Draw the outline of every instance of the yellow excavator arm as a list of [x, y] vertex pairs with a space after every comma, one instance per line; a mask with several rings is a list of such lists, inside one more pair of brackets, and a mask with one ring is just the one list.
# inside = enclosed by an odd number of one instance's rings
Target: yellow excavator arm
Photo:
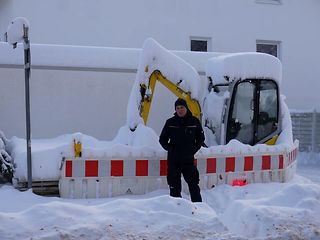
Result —
[[[195, 117], [201, 120], [201, 108], [199, 102], [196, 100], [191, 98], [191, 93], [183, 90], [177, 85], [168, 80], [159, 70], [156, 70], [151, 73], [147, 87], [144, 83], [140, 85], [141, 100], [139, 109], [140, 115], [143, 119], [146, 125], [148, 118], [151, 105], [154, 91], [156, 84], [157, 80], [165, 86], [169, 90], [178, 97], [184, 99], [187, 103], [189, 109]], [[144, 72], [148, 72], [148, 67], [147, 65]]]

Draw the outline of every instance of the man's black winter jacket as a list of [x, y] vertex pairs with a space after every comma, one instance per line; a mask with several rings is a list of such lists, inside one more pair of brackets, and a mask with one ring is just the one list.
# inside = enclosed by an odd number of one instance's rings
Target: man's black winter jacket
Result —
[[171, 118], [167, 120], [160, 135], [159, 141], [163, 148], [168, 151], [168, 164], [175, 162], [185, 164], [193, 164], [194, 158], [194, 154], [199, 150], [203, 143], [205, 139], [202, 127], [200, 122], [197, 118], [193, 116], [189, 109], [188, 110], [186, 116], [180, 117], [176, 114]]

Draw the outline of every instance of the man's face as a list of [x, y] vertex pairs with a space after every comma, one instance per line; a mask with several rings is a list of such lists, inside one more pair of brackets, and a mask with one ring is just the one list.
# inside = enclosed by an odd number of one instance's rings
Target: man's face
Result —
[[179, 117], [184, 117], [186, 115], [187, 111], [186, 107], [182, 105], [178, 105], [177, 107], [176, 105], [176, 112]]

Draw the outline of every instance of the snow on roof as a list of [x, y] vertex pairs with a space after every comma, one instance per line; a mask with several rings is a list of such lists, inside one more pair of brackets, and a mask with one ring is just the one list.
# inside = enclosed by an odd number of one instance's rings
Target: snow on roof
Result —
[[[194, 64], [199, 67], [200, 72], [204, 70], [204, 62], [211, 57], [218, 55], [214, 53], [210, 54], [202, 54], [182, 51], [176, 52], [188, 59], [189, 63], [164, 48], [154, 40], [150, 38], [144, 42], [143, 51], [139, 49], [100, 47], [76, 46], [33, 44], [31, 46], [32, 66], [36, 68], [43, 68], [47, 67], [60, 68], [116, 69], [129, 69], [134, 71], [141, 66], [140, 72], [138, 72], [138, 77], [142, 82], [145, 66], [149, 64], [150, 70], [159, 69], [166, 77], [174, 82], [182, 81], [180, 87], [187, 91], [191, 91], [194, 98], [198, 97], [198, 82], [199, 77], [197, 71], [191, 64]], [[18, 43], [18, 49], [14, 49], [7, 43], [0, 43], [0, 65], [22, 65], [23, 55], [23, 46]]]
[[272, 79], [276, 81], [280, 84], [282, 77], [282, 66], [280, 60], [277, 58], [268, 54], [252, 52], [247, 53], [241, 53], [229, 54], [212, 58], [208, 60], [206, 67], [206, 75], [212, 77], [215, 84], [227, 83], [228, 82], [225, 77], [229, 77], [230, 81], [237, 79], [255, 78]]
[[[59, 69], [63, 70], [64, 69], [81, 68], [89, 70], [112, 71], [123, 71], [136, 72], [138, 67], [140, 56], [142, 49], [134, 48], [97, 47], [87, 46], [58, 45], [42, 44], [31, 44], [32, 68], [36, 69], [39, 68], [43, 69], [48, 68]], [[202, 74], [204, 74], [206, 61], [213, 57], [222, 55], [224, 53], [204, 52], [178, 51], [169, 51], [180, 57], [193, 66], [196, 70]], [[0, 42], [0, 65], [5, 66], [10, 65], [23, 67], [23, 45], [18, 43], [17, 49], [13, 49], [11, 45], [5, 42]]]
[[[80, 46], [54, 45], [33, 44], [32, 43], [31, 48], [32, 67], [37, 68], [44, 68], [48, 67], [57, 68], [70, 68], [103, 69], [107, 68], [122, 69], [136, 69], [137, 64], [139, 57], [140, 51], [139, 49], [119, 48], [111, 48]], [[23, 46], [19, 43], [17, 49], [13, 49], [8, 43], [0, 43], [0, 65], [23, 65]]]

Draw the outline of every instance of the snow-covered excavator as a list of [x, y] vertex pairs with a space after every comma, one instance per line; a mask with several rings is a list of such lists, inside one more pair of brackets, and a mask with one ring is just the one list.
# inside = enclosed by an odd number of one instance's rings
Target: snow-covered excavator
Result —
[[[212, 77], [208, 75], [208, 94], [212, 93], [219, 97], [227, 91], [230, 93], [228, 98], [223, 103], [223, 108], [213, 109], [215, 115], [222, 116], [221, 123], [225, 127], [222, 128], [216, 124], [212, 124], [212, 120], [206, 113], [203, 120], [204, 126], [213, 134], [219, 136], [217, 144], [226, 144], [232, 139], [236, 139], [245, 144], [253, 145], [263, 143], [270, 145], [274, 145], [281, 131], [281, 119], [279, 118], [280, 110], [280, 98], [278, 80], [269, 78], [265, 78], [261, 75], [244, 79], [225, 75], [225, 83], [214, 84]], [[159, 70], [154, 70], [150, 75], [148, 85], [140, 84], [141, 102], [139, 107], [140, 115], [143, 119], [145, 124], [147, 124], [148, 117], [157, 80], [178, 97], [185, 99], [193, 115], [202, 120], [203, 113], [201, 106], [210, 105], [206, 108], [215, 107], [206, 102], [206, 97], [201, 105], [198, 100], [192, 99], [191, 93], [185, 91], [179, 87], [179, 83], [175, 84], [164, 76]], [[240, 58], [250, 66], [247, 57], [265, 58], [279, 70], [279, 60], [269, 55], [255, 54], [251, 53], [249, 54], [228, 56], [237, 62]], [[145, 69], [146, 74], [149, 70], [148, 64]], [[275, 71], [271, 68], [270, 71]]]
[[[282, 182], [290, 180], [295, 172], [298, 147], [298, 141], [293, 142], [290, 115], [279, 87], [282, 69], [281, 62], [276, 58], [270, 55], [259, 53], [248, 53], [224, 54], [208, 59], [206, 67], [206, 79], [201, 78], [198, 73], [191, 65], [163, 47], [152, 39], [146, 39], [140, 58], [136, 79], [129, 98], [127, 113], [127, 127], [131, 129], [133, 136], [147, 122], [157, 82], [161, 83], [176, 96], [185, 99], [192, 114], [201, 120], [205, 131], [207, 148], [201, 148], [196, 155], [196, 161], [200, 174], [200, 185], [202, 189], [211, 188], [218, 184], [225, 183], [233, 185], [244, 185], [248, 183], [277, 181]], [[128, 193], [141, 194], [161, 188], [167, 188], [166, 179], [166, 152], [141, 153], [135, 156], [123, 157], [114, 156], [106, 160], [96, 160], [96, 178], [85, 178], [85, 172], [90, 171], [89, 160], [81, 165], [82, 176], [86, 179], [85, 187], [82, 179], [75, 184], [80, 173], [74, 165], [80, 163], [75, 159], [68, 159], [62, 170], [62, 179], [60, 179], [60, 194], [64, 197], [88, 197], [115, 196]], [[107, 165], [108, 172], [99, 176], [101, 166]]]
[[[224, 54], [209, 60], [206, 67], [207, 71], [207, 79], [202, 80], [193, 67], [187, 63], [182, 67], [182, 60], [177, 57], [149, 38], [145, 44], [141, 59], [140, 69], [144, 69], [144, 73], [138, 72], [137, 77], [140, 92], [138, 110], [146, 125], [157, 80], [178, 97], [185, 99], [193, 115], [201, 120], [206, 131], [207, 146], [220, 145], [226, 145], [231, 139], [236, 139], [245, 144], [254, 145], [262, 143], [270, 145], [275, 145], [282, 130], [281, 114], [285, 113], [281, 99], [279, 87], [281, 80], [281, 65], [280, 60], [268, 54], [256, 53]], [[190, 75], [180, 73], [181, 71], [191, 73]], [[173, 80], [165, 76], [173, 76]], [[134, 121], [133, 129], [138, 121]], [[181, 66], [175, 66], [176, 61]], [[179, 69], [176, 73], [174, 69]]]

